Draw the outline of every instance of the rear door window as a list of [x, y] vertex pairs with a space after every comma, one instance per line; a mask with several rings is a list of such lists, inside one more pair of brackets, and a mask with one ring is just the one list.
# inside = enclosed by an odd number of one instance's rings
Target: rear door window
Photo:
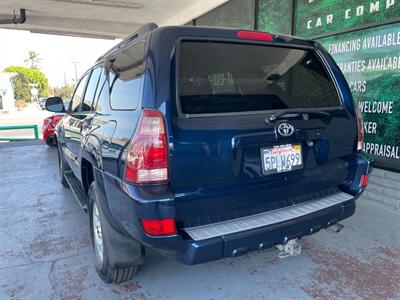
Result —
[[308, 50], [280, 47], [222, 42], [184, 41], [180, 45], [178, 72], [178, 93], [182, 114], [229, 113], [271, 110], [291, 108], [310, 108], [335, 107], [341, 104], [335, 87], [317, 55], [312, 51]]
[[96, 67], [91, 73], [89, 81], [86, 90], [84, 98], [82, 105], [82, 111], [92, 111], [93, 109], [93, 103], [97, 86], [99, 81], [99, 77], [101, 72], [101, 67]]
[[81, 101], [84, 95], [86, 84], [89, 74], [88, 72], [80, 81], [78, 84], [78, 85], [75, 90], [75, 92], [71, 101], [71, 112], [78, 112], [80, 111], [80, 107]]
[[101, 114], [106, 114], [110, 113], [109, 93], [109, 87], [107, 83], [108, 82], [103, 82], [101, 86], [99, 86], [100, 93], [98, 98], [95, 111]]

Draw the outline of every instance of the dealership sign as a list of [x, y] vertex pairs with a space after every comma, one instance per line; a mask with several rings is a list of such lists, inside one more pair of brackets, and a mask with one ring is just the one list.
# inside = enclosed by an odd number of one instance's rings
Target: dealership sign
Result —
[[400, 17], [400, 0], [357, 0], [353, 1], [333, 0], [297, 0], [295, 8], [295, 34], [301, 36], [307, 37], [346, 29], [361, 25], [374, 23]]
[[378, 167], [400, 170], [400, 96], [399, 92], [400, 86], [400, 24], [398, 23], [353, 32], [325, 38], [319, 40], [332, 55], [346, 77], [354, 97], [363, 115], [365, 136], [364, 151], [374, 156]]

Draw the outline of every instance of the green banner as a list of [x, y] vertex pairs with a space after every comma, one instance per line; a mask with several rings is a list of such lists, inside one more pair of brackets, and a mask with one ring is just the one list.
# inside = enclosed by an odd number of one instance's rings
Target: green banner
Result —
[[287, 34], [291, 33], [292, 2], [292, 1], [293, 0], [258, 0], [258, 7], [257, 30], [264, 31], [272, 33]]
[[306, 37], [347, 29], [355, 26], [374, 23], [400, 17], [400, 0], [354, 0], [350, 1], [342, 0], [297, 0], [295, 7], [295, 35]]
[[344, 74], [348, 82], [354, 97], [363, 115], [365, 136], [364, 151], [376, 157], [376, 166], [391, 169], [400, 170], [400, 50], [400, 23], [397, 23], [344, 34], [319, 40], [333, 56]]

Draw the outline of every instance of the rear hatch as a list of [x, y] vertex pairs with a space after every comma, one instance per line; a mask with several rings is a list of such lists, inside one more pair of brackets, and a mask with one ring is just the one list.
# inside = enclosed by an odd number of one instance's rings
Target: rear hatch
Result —
[[313, 49], [280, 44], [196, 39], [181, 39], [178, 44], [176, 58], [177, 69], [176, 82], [177, 94], [176, 105], [177, 115], [174, 119], [170, 165], [171, 169], [171, 184], [176, 202], [176, 217], [179, 226], [190, 227], [241, 217], [307, 201], [338, 191], [338, 186], [345, 181], [348, 175], [347, 164], [343, 158], [353, 152], [357, 133], [356, 121], [343, 106], [337, 89], [328, 69], [324, 64], [322, 56]]

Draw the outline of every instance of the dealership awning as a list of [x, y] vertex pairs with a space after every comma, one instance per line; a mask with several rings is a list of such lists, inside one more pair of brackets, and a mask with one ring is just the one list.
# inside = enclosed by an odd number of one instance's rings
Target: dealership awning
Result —
[[14, 16], [18, 18], [21, 9], [26, 9], [26, 21], [22, 24], [0, 24], [0, 28], [27, 30], [36, 33], [58, 34], [65, 35], [104, 38], [123, 38], [136, 30], [145, 23], [154, 22], [161, 26], [166, 25], [181, 25], [227, 1], [225, 0], [112, 0], [1, 0], [0, 7], [0, 20], [12, 20]]

